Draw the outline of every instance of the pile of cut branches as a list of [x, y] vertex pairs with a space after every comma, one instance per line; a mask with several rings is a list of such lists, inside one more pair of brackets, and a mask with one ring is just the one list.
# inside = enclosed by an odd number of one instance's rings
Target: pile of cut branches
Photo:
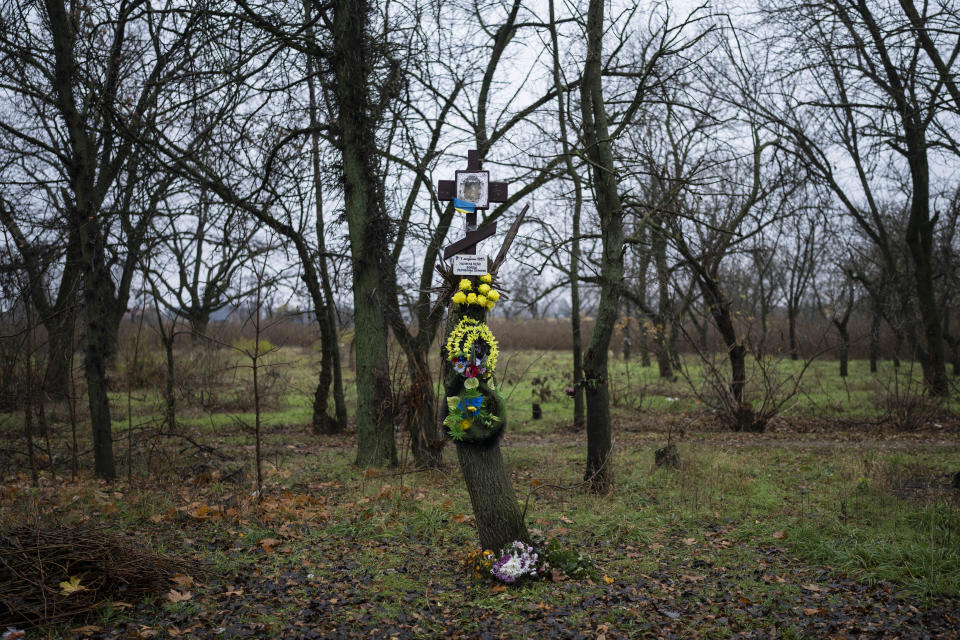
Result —
[[169, 557], [149, 550], [118, 534], [95, 528], [45, 527], [19, 527], [0, 533], [0, 627], [45, 625], [88, 614], [104, 602], [115, 599], [129, 601], [147, 594], [167, 591], [175, 574], [203, 573], [203, 568], [193, 561]]

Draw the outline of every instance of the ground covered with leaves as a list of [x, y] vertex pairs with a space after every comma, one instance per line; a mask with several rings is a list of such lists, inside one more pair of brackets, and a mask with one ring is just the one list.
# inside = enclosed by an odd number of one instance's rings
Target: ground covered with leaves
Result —
[[[153, 474], [109, 485], [83, 477], [75, 481], [46, 474], [34, 489], [25, 474], [7, 473], [3, 479], [4, 518], [66, 528], [100, 526], [165, 555], [198, 563], [195, 572], [174, 572], [161, 592], [134, 600], [115, 593], [88, 616], [27, 631], [28, 637], [77, 638], [572, 637], [779, 637], [960, 637], [960, 493], [951, 486], [951, 472], [960, 468], [960, 434], [950, 425], [908, 434], [893, 431], [847, 432], [836, 437], [784, 428], [758, 437], [702, 428], [680, 432], [685, 416], [651, 416], [617, 425], [614, 493], [594, 497], [576, 486], [582, 473], [583, 436], [562, 428], [536, 435], [528, 428], [506, 436], [504, 454], [531, 528], [558, 547], [580, 555], [586, 571], [576, 578], [554, 569], [547, 580], [508, 586], [472, 577], [459, 562], [477, 544], [469, 502], [450, 449], [444, 470], [425, 472], [354, 469], [352, 436], [319, 438], [289, 425], [266, 428], [267, 487], [261, 495], [251, 492], [248, 444], [224, 430], [206, 439], [212, 449], [179, 448]], [[653, 452], [669, 437], [677, 441], [680, 461], [677, 468], [654, 467]], [[82, 587], [97, 576], [50, 574], [48, 581]]]

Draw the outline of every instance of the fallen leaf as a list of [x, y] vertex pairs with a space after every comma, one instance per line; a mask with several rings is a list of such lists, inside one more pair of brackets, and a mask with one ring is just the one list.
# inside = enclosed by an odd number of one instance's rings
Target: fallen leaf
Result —
[[775, 539], [784, 539], [786, 536], [786, 531], [784, 530], [780, 530], [773, 533], [772, 536]]
[[121, 610], [132, 608], [134, 604], [123, 601], [113, 601], [112, 606], [114, 609]]
[[695, 538], [686, 538], [681, 541], [685, 544], [685, 545], [690, 546], [694, 545], [697, 542]]
[[86, 636], [95, 633], [102, 631], [101, 627], [93, 625], [85, 625], [80, 627], [69, 629], [73, 633], [79, 633]]
[[61, 595], [67, 596], [80, 591], [86, 591], [87, 587], [81, 585], [79, 576], [71, 576], [68, 581], [63, 581], [59, 583], [60, 591]]
[[568, 524], [574, 524], [574, 521], [570, 519], [565, 516], [560, 516], [560, 521], [565, 523]]
[[811, 583], [811, 584], [802, 585], [802, 588], [809, 591], [814, 592], [818, 592], [822, 591], [822, 588], [817, 585]]
[[269, 553], [273, 553], [275, 546], [280, 543], [280, 540], [272, 538], [265, 538], [259, 541], [259, 545], [263, 548], [265, 552]]
[[242, 596], [244, 592], [243, 589], [237, 589], [233, 590], [229, 590], [225, 591], [224, 595], [229, 596]]
[[194, 585], [194, 580], [191, 576], [179, 573], [177, 573], [172, 577], [172, 581], [178, 585], [182, 589], [188, 589]]
[[611, 584], [614, 582], [614, 578], [610, 577], [609, 576], [605, 574], [603, 577], [603, 581], [607, 584]]
[[804, 608], [803, 611], [804, 615], [809, 616], [819, 615], [817, 614], [825, 613], [825, 610], [821, 608]]
[[167, 593], [167, 598], [169, 602], [174, 603], [190, 600], [193, 597], [190, 591], [182, 592], [172, 589]]
[[498, 586], [494, 586], [492, 590], [494, 593], [498, 593], [506, 591], [507, 587], [504, 585], [496, 585]]

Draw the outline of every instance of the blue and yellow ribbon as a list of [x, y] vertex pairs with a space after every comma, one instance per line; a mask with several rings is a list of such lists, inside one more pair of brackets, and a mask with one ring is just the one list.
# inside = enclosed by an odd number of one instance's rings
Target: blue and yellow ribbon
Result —
[[453, 203], [455, 210], [461, 213], [476, 213], [476, 204], [453, 197]]

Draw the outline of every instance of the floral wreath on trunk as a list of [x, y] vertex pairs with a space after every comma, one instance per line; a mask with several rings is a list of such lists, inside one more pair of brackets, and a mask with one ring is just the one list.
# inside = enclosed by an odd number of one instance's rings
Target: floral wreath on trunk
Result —
[[484, 440], [498, 435], [503, 426], [502, 414], [502, 401], [496, 390], [493, 377], [499, 354], [498, 344], [492, 332], [485, 323], [470, 317], [463, 317], [449, 335], [445, 345], [445, 355], [458, 375], [463, 378], [463, 390], [458, 396], [447, 396], [448, 414], [444, 421], [450, 436], [454, 441], [473, 440]]

